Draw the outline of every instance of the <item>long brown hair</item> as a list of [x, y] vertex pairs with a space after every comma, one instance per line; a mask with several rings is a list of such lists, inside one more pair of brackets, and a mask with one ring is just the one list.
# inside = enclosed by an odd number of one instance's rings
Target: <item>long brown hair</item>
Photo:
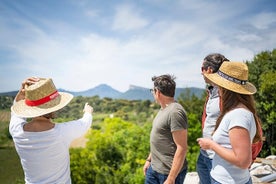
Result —
[[253, 95], [249, 95], [241, 94], [219, 87], [220, 93], [220, 98], [221, 112], [216, 122], [215, 130], [213, 131], [217, 131], [216, 130], [220, 124], [222, 119], [226, 113], [236, 108], [239, 103], [240, 105], [240, 103], [244, 105], [248, 108], [248, 110], [252, 112], [254, 116], [256, 127], [256, 133], [254, 137], [253, 142], [254, 143], [262, 139], [260, 134], [261, 122], [258, 116], [257, 115], [254, 99]]

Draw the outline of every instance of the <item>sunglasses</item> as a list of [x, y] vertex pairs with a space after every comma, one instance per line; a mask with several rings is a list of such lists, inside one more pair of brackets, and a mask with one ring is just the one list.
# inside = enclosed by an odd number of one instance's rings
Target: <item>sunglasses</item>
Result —
[[156, 91], [155, 87], [154, 89], [150, 89], [150, 91], [153, 95]]
[[205, 68], [205, 67], [201, 67], [201, 72], [208, 70]]

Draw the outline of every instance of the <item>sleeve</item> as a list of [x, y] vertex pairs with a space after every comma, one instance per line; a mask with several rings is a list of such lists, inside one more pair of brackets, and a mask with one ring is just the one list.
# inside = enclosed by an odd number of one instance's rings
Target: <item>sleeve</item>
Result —
[[89, 113], [84, 113], [83, 117], [80, 119], [64, 123], [56, 124], [59, 126], [61, 133], [61, 134], [64, 138], [65, 142], [67, 142], [67, 144], [69, 144], [75, 139], [81, 136], [87, 132], [91, 126], [92, 124], [92, 115]]
[[180, 108], [176, 108], [176, 110], [174, 110], [171, 114], [171, 118], [170, 116], [171, 121], [170, 128], [171, 128], [171, 132], [178, 130], [185, 129], [187, 129], [188, 128], [187, 117], [185, 112], [184, 109]]
[[26, 118], [23, 118], [16, 115], [12, 112], [11, 113], [11, 117], [9, 127], [9, 131], [12, 137], [13, 137], [17, 134], [22, 132], [23, 130], [23, 126], [26, 122]]
[[244, 128], [248, 130], [250, 130], [251, 124], [251, 120], [250, 118], [251, 112], [247, 111], [246, 112], [242, 111], [237, 111], [233, 113], [231, 117], [233, 118], [230, 121], [229, 127], [228, 130], [232, 129], [234, 127], [240, 127]]

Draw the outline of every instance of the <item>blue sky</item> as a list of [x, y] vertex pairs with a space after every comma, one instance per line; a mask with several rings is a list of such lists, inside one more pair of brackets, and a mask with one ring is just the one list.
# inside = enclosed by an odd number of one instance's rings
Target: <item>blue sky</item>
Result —
[[232, 61], [241, 61], [252, 60], [255, 55], [263, 51], [272, 51], [276, 46], [276, 1], [271, 0], [140, 0], [40, 0], [0, 0], [0, 92], [4, 92], [19, 89], [22, 80], [29, 76], [51, 77], [58, 88], [74, 91], [80, 91], [92, 88], [100, 84], [105, 83], [122, 92], [127, 90], [130, 84], [148, 88], [152, 87], [151, 76], [165, 74], [172, 74], [176, 76], [177, 87], [199, 87], [204, 88], [205, 84], [200, 73], [200, 69], [203, 58], [210, 53], [218, 52], [223, 54]]

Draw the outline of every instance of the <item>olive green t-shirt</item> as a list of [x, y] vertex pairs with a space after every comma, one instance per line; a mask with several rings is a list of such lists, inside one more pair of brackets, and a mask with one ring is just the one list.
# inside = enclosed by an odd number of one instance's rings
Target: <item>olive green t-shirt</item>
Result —
[[[173, 140], [172, 132], [183, 129], [187, 129], [188, 127], [187, 119], [185, 111], [183, 107], [178, 103], [175, 102], [170, 104], [165, 108], [160, 110], [153, 121], [152, 130], [151, 129], [150, 139], [151, 159], [151, 163], [153, 170], [159, 173], [164, 174], [169, 174], [172, 164], [174, 155], [176, 151], [176, 145]], [[182, 168], [183, 169], [186, 165], [186, 158]]]

